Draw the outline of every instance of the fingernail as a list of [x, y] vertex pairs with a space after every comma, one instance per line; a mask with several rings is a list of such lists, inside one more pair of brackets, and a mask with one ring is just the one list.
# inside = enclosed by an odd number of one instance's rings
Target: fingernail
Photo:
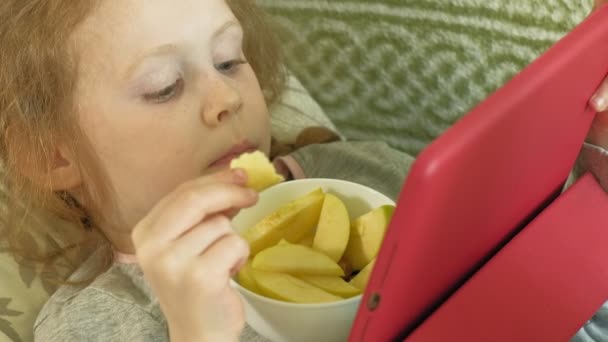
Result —
[[243, 180], [246, 179], [247, 175], [245, 171], [242, 169], [235, 169], [232, 171], [234, 175], [238, 178]]
[[593, 97], [592, 102], [593, 105], [596, 111], [601, 112], [605, 111], [607, 108], [608, 102], [605, 97], [598, 95], [597, 95]]
[[234, 277], [240, 270], [245, 264], [247, 260], [247, 258], [246, 258], [239, 260], [239, 261], [230, 271], [231, 277]]

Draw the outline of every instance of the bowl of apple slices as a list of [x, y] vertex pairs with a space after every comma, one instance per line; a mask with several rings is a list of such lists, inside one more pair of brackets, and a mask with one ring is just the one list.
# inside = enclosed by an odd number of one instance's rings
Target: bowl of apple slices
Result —
[[[388, 197], [366, 186], [346, 181], [330, 179], [303, 179], [273, 185], [260, 193], [259, 201], [254, 207], [243, 210], [233, 219], [233, 226], [249, 244], [251, 252], [249, 260], [232, 281], [232, 285], [238, 290], [244, 300], [247, 323], [261, 335], [273, 341], [346, 341], [368, 280], [394, 210], [395, 203]], [[253, 172], [245, 167], [248, 173]]]

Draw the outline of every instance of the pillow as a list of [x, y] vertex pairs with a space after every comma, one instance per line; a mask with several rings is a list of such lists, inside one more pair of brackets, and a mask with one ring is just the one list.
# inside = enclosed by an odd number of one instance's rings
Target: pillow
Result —
[[33, 323], [39, 311], [50, 295], [50, 291], [54, 287], [50, 284], [43, 285], [39, 276], [40, 272], [31, 268], [25, 267], [17, 264], [13, 258], [4, 249], [0, 249], [0, 289], [0, 341], [8, 340], [16, 342], [29, 341], [33, 341], [33, 336], [32, 329]]
[[[54, 285], [49, 283], [42, 283], [40, 276], [41, 270], [18, 264], [11, 255], [7, 253], [6, 247], [0, 244], [0, 341], [11, 341], [18, 342], [33, 341], [33, 334], [32, 327], [38, 313], [54, 289]], [[284, 143], [293, 143], [301, 130], [310, 126], [324, 126], [336, 132], [336, 128], [316, 102], [298, 80], [290, 74], [287, 84], [287, 88], [281, 100], [271, 108], [271, 115], [272, 135], [278, 141]], [[0, 181], [0, 200], [4, 190]], [[3, 209], [2, 203], [0, 203], [0, 215]], [[2, 179], [1, 164], [0, 166], [0, 180]]]

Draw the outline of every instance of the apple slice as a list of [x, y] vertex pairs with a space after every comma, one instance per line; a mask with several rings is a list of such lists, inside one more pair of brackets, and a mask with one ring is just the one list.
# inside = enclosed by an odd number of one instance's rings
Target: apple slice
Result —
[[317, 250], [323, 252], [333, 260], [337, 262], [341, 259], [348, 244], [350, 232], [350, 223], [349, 214], [343, 202], [333, 194], [327, 193], [325, 197], [312, 247]]
[[288, 274], [263, 271], [259, 270], [254, 270], [253, 274], [259, 289], [261, 295], [275, 299], [285, 301], [297, 303], [322, 303], [342, 300], [342, 298], [329, 293], [307, 283], [295, 277]]
[[342, 268], [335, 262], [324, 254], [313, 249], [305, 246], [294, 244], [278, 244], [258, 253], [253, 260], [253, 269], [274, 272], [282, 272], [297, 275], [310, 275], [341, 276], [345, 275]]
[[386, 205], [374, 209], [358, 218], [351, 224], [350, 237], [345, 253], [344, 252], [345, 259], [349, 261], [355, 270], [362, 270], [370, 261], [376, 257], [382, 244], [387, 227], [392, 217], [394, 210], [394, 206], [390, 205]]
[[325, 194], [321, 188], [304, 196], [286, 204], [267, 216], [254, 226], [243, 231], [241, 235], [250, 244], [251, 255], [255, 255], [260, 251], [276, 244], [282, 239], [295, 243], [314, 230], [317, 225]]
[[253, 269], [251, 260], [248, 260], [246, 264], [242, 267], [238, 274], [237, 279], [240, 285], [248, 289], [249, 290], [257, 293], [258, 291], [255, 279], [253, 275]]
[[306, 282], [323, 290], [333, 294], [341, 297], [346, 298], [352, 297], [361, 293], [360, 289], [350, 284], [340, 277], [312, 276], [299, 276], [298, 278]]
[[256, 151], [251, 153], [244, 153], [237, 158], [232, 160], [230, 165], [231, 169], [237, 168], [241, 168], [245, 170], [248, 176], [247, 186], [259, 192], [271, 186], [284, 181], [284, 177], [277, 173], [273, 165], [265, 155], [260, 151]]
[[375, 263], [375, 259], [374, 259], [359, 272], [356, 276], [351, 279], [350, 284], [355, 287], [361, 290], [362, 291], [364, 291], [366, 287], [373, 269]]
[[312, 234], [308, 234], [303, 238], [297, 242], [297, 244], [309, 247], [312, 247], [314, 239], [315, 234], [314, 233]]

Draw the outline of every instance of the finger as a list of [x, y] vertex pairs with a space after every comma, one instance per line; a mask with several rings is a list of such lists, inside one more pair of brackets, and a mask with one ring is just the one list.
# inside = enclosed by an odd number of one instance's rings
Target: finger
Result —
[[196, 185], [200, 185], [218, 183], [230, 183], [243, 185], [247, 184], [248, 177], [247, 172], [243, 169], [239, 168], [235, 168], [222, 171], [211, 175], [200, 177], [191, 182]]
[[222, 214], [224, 215], [230, 219], [233, 219], [239, 213], [241, 209], [233, 208], [235, 209], [230, 209], [227, 211]]
[[246, 261], [249, 255], [249, 247], [246, 241], [236, 234], [230, 234], [219, 240], [207, 249], [207, 251], [200, 257], [200, 270], [205, 273], [203, 276], [208, 284], [212, 287], [219, 288], [227, 286], [229, 279], [233, 276], [235, 271], [239, 269]]
[[149, 218], [144, 219], [133, 232], [134, 243], [141, 245], [146, 243], [144, 239], [154, 239], [152, 243], [160, 247], [178, 238], [187, 231], [201, 222], [207, 217], [235, 208], [245, 208], [254, 205], [257, 201], [258, 194], [250, 189], [231, 184], [214, 184], [203, 187], [185, 191], [172, 202], [166, 204], [163, 212], [153, 221]]
[[231, 278], [235, 276], [245, 264], [246, 264], [249, 257], [249, 252], [246, 257], [240, 259], [239, 263], [234, 266], [230, 271], [230, 276]]
[[189, 191], [195, 188], [199, 188], [211, 184], [224, 183], [241, 185], [245, 186], [247, 182], [247, 173], [241, 169], [235, 169], [233, 170], [227, 170], [210, 175], [204, 176], [183, 184], [178, 187], [177, 189], [157, 203], [147, 216], [152, 220], [153, 220], [163, 212], [165, 207], [172, 202], [184, 192]]
[[212, 217], [188, 231], [177, 240], [173, 246], [175, 258], [181, 260], [201, 255], [212, 245], [225, 236], [235, 233], [228, 219], [222, 215], [217, 215]]
[[598, 112], [605, 112], [608, 108], [608, 79], [605, 79], [594, 95], [592, 97], [590, 103], [594, 109]]

